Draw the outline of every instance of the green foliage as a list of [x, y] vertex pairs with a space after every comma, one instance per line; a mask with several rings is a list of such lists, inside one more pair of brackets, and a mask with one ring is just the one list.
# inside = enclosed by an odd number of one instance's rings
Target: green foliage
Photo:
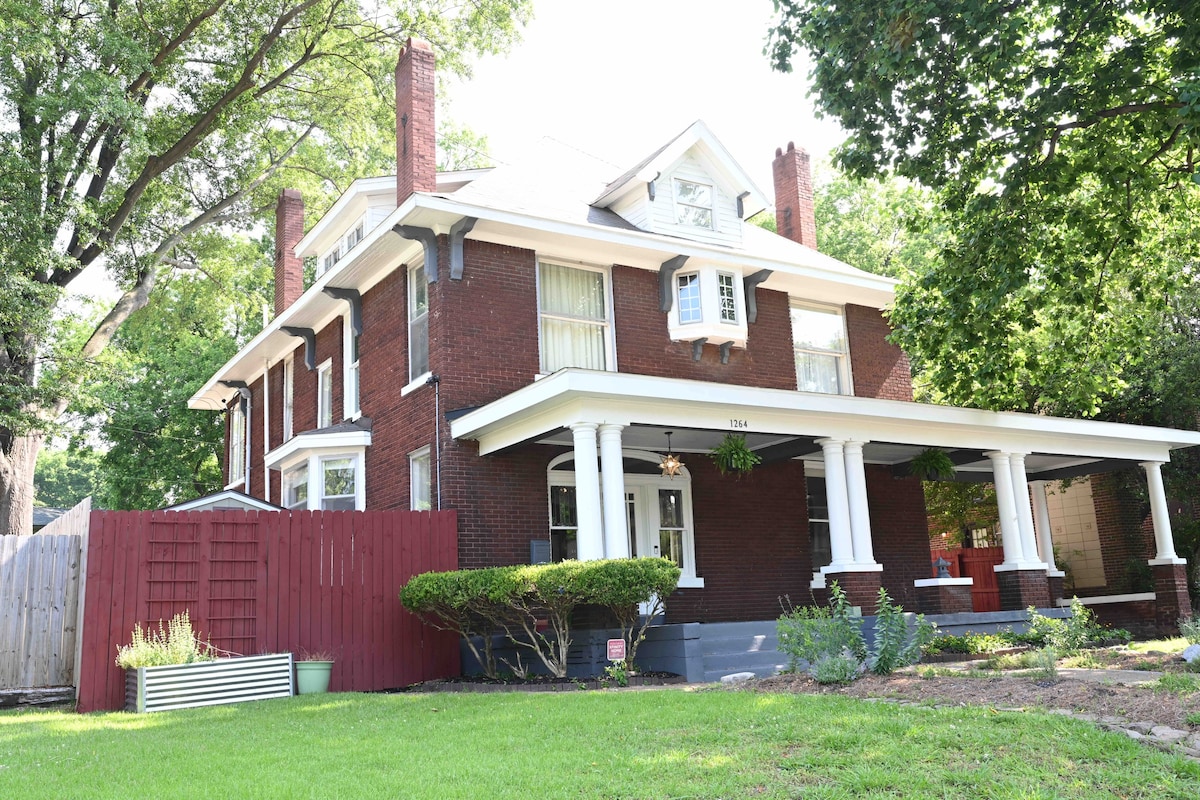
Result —
[[910, 473], [926, 481], [948, 480], [954, 476], [956, 468], [953, 462], [943, 449], [937, 448], [926, 448], [919, 454], [911, 459], [909, 466]]
[[1020, 640], [1030, 644], [1052, 648], [1062, 655], [1074, 655], [1085, 647], [1105, 640], [1117, 632], [1108, 630], [1099, 624], [1093, 612], [1079, 601], [1077, 597], [1071, 600], [1071, 616], [1061, 619], [1043, 616], [1033, 607], [1028, 608], [1029, 626], [1027, 632], [1016, 637]]
[[[490, 634], [501, 628], [515, 646], [530, 650], [553, 676], [565, 677], [571, 637], [571, 617], [576, 608], [585, 604], [606, 607], [621, 623], [627, 643], [627, 660], [631, 665], [651, 619], [661, 611], [661, 600], [675, 590], [681, 571], [668, 559], [619, 559], [581, 562], [577, 561], [426, 573], [413, 577], [400, 591], [400, 602], [429, 625], [460, 634], [489, 677], [499, 677]], [[655, 602], [650, 618], [638, 624], [638, 603]], [[519, 675], [528, 670], [518, 662], [506, 665]], [[481, 638], [483, 650], [478, 650], [473, 637]]]
[[788, 70], [800, 51], [808, 51], [818, 108], [850, 133], [836, 160], [849, 175], [867, 179], [893, 173], [937, 190], [938, 223], [949, 235], [931, 266], [905, 275], [892, 316], [896, 340], [910, 354], [937, 399], [989, 408], [1046, 410], [1075, 415], [1096, 414], [1103, 399], [1121, 391], [1123, 378], [1156, 334], [1153, 323], [1179, 284], [1189, 282], [1200, 252], [1194, 221], [1200, 200], [1194, 153], [1200, 141], [1200, 17], [1188, 3], [1082, 1], [1065, 5], [1038, 0], [1021, 4], [799, 0], [779, 4], [766, 51], [776, 69]]
[[994, 634], [982, 634], [969, 631], [961, 635], [940, 634], [931, 639], [923, 648], [923, 652], [930, 655], [942, 653], [979, 654], [992, 652], [1013, 646], [1013, 642], [1010, 636], [1006, 636], [1000, 633]]
[[156, 630], [148, 626], [144, 631], [139, 623], [132, 631], [131, 644], [118, 646], [116, 665], [124, 669], [133, 669], [145, 667], [184, 664], [214, 659], [209, 645], [199, 639], [192, 629], [189, 614], [185, 611], [173, 617], [165, 628], [161, 619]]
[[86, 447], [72, 447], [65, 450], [43, 450], [39, 452], [34, 478], [35, 490], [35, 505], [69, 509], [88, 496], [95, 496], [102, 479], [102, 459], [100, 454]]
[[1189, 695], [1200, 691], [1200, 679], [1190, 674], [1165, 673], [1153, 685], [1154, 690], [1183, 695]]
[[993, 484], [949, 481], [924, 482], [924, 490], [930, 535], [944, 535], [948, 543], [961, 544], [963, 538], [969, 531], [980, 528], [994, 528], [998, 520], [998, 508]]
[[810, 673], [816, 682], [822, 684], [844, 684], [853, 682], [861, 674], [863, 665], [861, 661], [847, 651], [839, 653], [825, 653], [819, 656], [817, 660], [810, 668]]
[[1180, 635], [1184, 637], [1189, 644], [1200, 644], [1200, 615], [1193, 615], [1188, 617], [1179, 619], [1177, 624], [1179, 629]]
[[867, 662], [869, 669], [877, 675], [889, 675], [899, 668], [918, 662], [923, 650], [936, 635], [936, 627], [919, 614], [915, 616], [913, 628], [910, 632], [908, 620], [901, 607], [894, 603], [886, 591], [881, 587], [878, 595], [874, 637]]
[[605, 667], [603, 671], [605, 679], [612, 682], [619, 687], [626, 687], [629, 683], [629, 676], [630, 672], [628, 660], [621, 660], [613, 663]]
[[780, 651], [789, 656], [789, 671], [808, 671], [811, 675], [821, 660], [848, 655], [858, 664], [866, 657], [866, 648], [861, 632], [861, 617], [854, 616], [844, 592], [835, 580], [830, 587], [830, 605], [826, 607], [800, 607], [787, 610], [777, 621], [778, 646]]
[[1050, 681], [1057, 680], [1058, 676], [1057, 664], [1059, 653], [1052, 647], [1048, 646], [1029, 653], [1029, 667], [1033, 672], [1032, 676], [1044, 680]]
[[721, 475], [733, 473], [740, 475], [748, 474], [753, 468], [761, 463], [761, 457], [747, 447], [745, 436], [731, 433], [727, 433], [720, 444], [711, 450], [709, 454]]

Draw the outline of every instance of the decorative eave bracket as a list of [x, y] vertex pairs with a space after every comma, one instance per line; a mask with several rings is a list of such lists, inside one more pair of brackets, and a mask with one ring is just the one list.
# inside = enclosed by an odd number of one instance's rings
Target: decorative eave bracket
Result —
[[478, 219], [473, 217], [465, 216], [452, 225], [449, 232], [449, 239], [450, 251], [449, 255], [450, 265], [450, 280], [462, 280], [464, 271], [464, 243], [466, 234], [470, 232]]
[[704, 345], [707, 341], [707, 337], [701, 337], [691, 341], [692, 347], [692, 354], [693, 360], [697, 362], [701, 360]]
[[315, 333], [313, 329], [289, 326], [281, 326], [280, 330], [287, 335], [303, 339], [305, 344], [305, 366], [310, 371], [314, 370], [316, 366], [315, 361], [316, 352]]
[[227, 387], [232, 388], [237, 390], [242, 402], [243, 409], [251, 400], [251, 391], [248, 386], [244, 381], [236, 380], [220, 380], [219, 383]]
[[437, 235], [432, 229], [398, 224], [393, 227], [394, 231], [404, 238], [417, 241], [422, 245], [424, 254], [424, 266], [428, 283], [435, 283], [438, 279], [438, 258]]
[[764, 269], [743, 278], [748, 324], [752, 324], [756, 322], [757, 314], [756, 287], [768, 279], [772, 275], [772, 270]]
[[662, 263], [659, 270], [660, 286], [660, 310], [665, 313], [670, 312], [673, 306], [675, 292], [672, 285], [672, 278], [675, 272], [684, 266], [689, 257], [685, 255], [678, 255]]
[[326, 286], [323, 290], [325, 294], [336, 299], [344, 300], [350, 305], [350, 321], [352, 330], [356, 336], [361, 336], [363, 330], [361, 293], [356, 289]]

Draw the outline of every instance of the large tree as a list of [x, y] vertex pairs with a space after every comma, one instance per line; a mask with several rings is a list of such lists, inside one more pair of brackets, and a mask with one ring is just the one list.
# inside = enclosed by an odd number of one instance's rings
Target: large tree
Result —
[[868, 177], [893, 172], [935, 188], [952, 238], [928, 268], [905, 279], [892, 316], [896, 340], [911, 353], [942, 398], [954, 403], [1094, 415], [1103, 397], [1120, 391], [1123, 372], [1157, 335], [1154, 325], [1165, 302], [1196, 276], [1200, 245], [1194, 221], [1200, 208], [1200, 185], [1196, 184], [1200, 139], [1200, 6], [1194, 2], [962, 2], [946, 0], [776, 0], [778, 15], [767, 49], [776, 67], [787, 71], [798, 48], [809, 51], [818, 106], [851, 134], [836, 161], [853, 176]]
[[[98, 357], [133, 313], [146, 305], [164, 271], [195, 268], [196, 239], [207, 227], [247, 228], [268, 208], [281, 183], [318, 191], [345, 186], [345, 176], [385, 172], [390, 154], [376, 147], [379, 130], [395, 130], [390, 81], [399, 44], [412, 35], [431, 41], [444, 69], [463, 71], [471, 54], [505, 49], [529, 14], [529, 0], [380, 0], [168, 0], [155, 4], [69, 0], [0, 0], [0, 499], [0, 534], [30, 528], [33, 467], [46, 427], [64, 410], [79, 384], [82, 364]], [[103, 266], [122, 292], [93, 329], [72, 348], [48, 346], [56, 307], [66, 287], [91, 265]]]

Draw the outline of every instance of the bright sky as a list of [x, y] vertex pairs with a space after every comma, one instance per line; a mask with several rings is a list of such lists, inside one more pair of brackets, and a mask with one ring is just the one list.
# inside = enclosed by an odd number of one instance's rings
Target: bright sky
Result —
[[820, 160], [844, 138], [838, 126], [830, 120], [816, 120], [807, 93], [807, 63], [797, 63], [792, 74], [773, 73], [762, 52], [773, 11], [773, 0], [607, 0], [596, 4], [573, 0], [534, 0], [534, 19], [524, 30], [523, 40], [509, 55], [484, 58], [470, 81], [445, 85], [451, 118], [487, 136], [492, 158], [505, 164], [546, 135], [628, 169], [698, 119], [703, 119], [764, 193], [773, 197], [770, 166], [776, 149], [794, 141]]

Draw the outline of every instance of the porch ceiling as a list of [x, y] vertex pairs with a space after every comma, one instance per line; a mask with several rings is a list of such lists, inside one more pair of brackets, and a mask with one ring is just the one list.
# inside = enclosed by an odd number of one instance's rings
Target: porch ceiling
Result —
[[584, 422], [624, 424], [623, 446], [662, 453], [666, 446], [665, 430], [672, 430], [672, 448], [678, 452], [708, 452], [728, 431], [746, 435], [748, 445], [768, 462], [793, 458], [821, 461], [821, 448], [814, 441], [825, 436], [863, 441], [866, 462], [892, 466], [897, 475], [907, 475], [907, 462], [929, 446], [945, 449], [958, 468], [957, 480], [990, 481], [991, 463], [984, 453], [991, 450], [1026, 453], [1026, 469], [1031, 479], [1055, 479], [1107, 471], [1142, 461], [1169, 461], [1170, 449], [1200, 445], [1200, 433], [1122, 424], [864, 398], [826, 395], [568, 368], [452, 420], [451, 429], [454, 438], [478, 440], [482, 455], [529, 443], [572, 445], [571, 423]]

